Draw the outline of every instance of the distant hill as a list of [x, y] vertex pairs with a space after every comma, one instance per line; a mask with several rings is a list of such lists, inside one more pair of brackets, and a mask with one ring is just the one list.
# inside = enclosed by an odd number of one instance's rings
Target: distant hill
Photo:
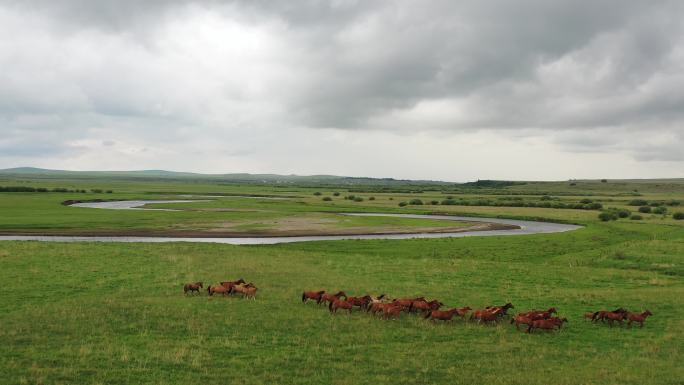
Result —
[[211, 182], [260, 184], [300, 184], [323, 185], [376, 186], [411, 185], [415, 186], [438, 185], [442, 186], [449, 185], [456, 185], [456, 183], [440, 181], [416, 180], [402, 180], [390, 178], [379, 178], [353, 177], [329, 175], [312, 175], [306, 176], [296, 175], [232, 173], [226, 174], [206, 174], [160, 170], [114, 171], [78, 171], [56, 170], [28, 167], [20, 167], [0, 170], [0, 178], [16, 179], [23, 177], [34, 179], [88, 179], [105, 178], [121, 180], [145, 180], [156, 179], [185, 181], [196, 180]]

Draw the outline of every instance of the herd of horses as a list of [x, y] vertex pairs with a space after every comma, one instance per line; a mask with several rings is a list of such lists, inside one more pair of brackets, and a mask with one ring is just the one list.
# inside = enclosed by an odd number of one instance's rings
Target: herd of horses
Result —
[[[213, 296], [215, 294], [219, 294], [223, 296], [234, 295], [242, 295], [243, 298], [256, 300], [256, 294], [258, 289], [252, 282], [248, 283], [243, 279], [241, 278], [235, 281], [225, 281], [218, 284], [207, 286], [207, 292], [209, 296]], [[186, 295], [195, 293], [200, 294], [200, 289], [203, 289], [203, 282], [196, 282], [192, 283], [187, 283], [183, 285], [184, 294]]]
[[[338, 310], [346, 310], [351, 314], [354, 308], [387, 319], [397, 319], [404, 313], [410, 314], [419, 313], [426, 319], [434, 321], [450, 321], [456, 316], [465, 322], [466, 316], [470, 313], [469, 321], [481, 324], [497, 324], [508, 316], [508, 311], [515, 307], [510, 303], [498, 306], [493, 305], [474, 310], [467, 306], [441, 310], [444, 305], [439, 299], [429, 301], [423, 297], [390, 299], [384, 294], [377, 296], [367, 295], [354, 297], [347, 295], [343, 290], [334, 293], [322, 291], [306, 291], [302, 293], [301, 300], [303, 304], [311, 300], [319, 305], [327, 305], [330, 314], [336, 314]], [[511, 316], [509, 324], [515, 324], [517, 330], [520, 330], [520, 325], [525, 325], [528, 333], [536, 329], [554, 331], [560, 331], [564, 323], [568, 322], [567, 318], [559, 317], [555, 306], [545, 310], [532, 310]], [[623, 308], [619, 308], [612, 312], [603, 310], [586, 314], [585, 317], [597, 321], [608, 321], [612, 327], [613, 322], [618, 321], [621, 325], [623, 320], [628, 320], [629, 327], [634, 322], [640, 323], [641, 327], [648, 316], [653, 314], [648, 310], [642, 313], [632, 313]]]

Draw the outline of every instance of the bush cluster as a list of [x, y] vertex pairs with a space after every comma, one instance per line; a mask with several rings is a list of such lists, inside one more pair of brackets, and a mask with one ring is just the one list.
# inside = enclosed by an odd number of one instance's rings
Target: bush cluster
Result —
[[678, 220], [684, 220], [684, 212], [677, 212], [673, 214], [673, 219]]
[[639, 207], [638, 211], [642, 213], [650, 213], [651, 211], [652, 210], [650, 206], [643, 206]]

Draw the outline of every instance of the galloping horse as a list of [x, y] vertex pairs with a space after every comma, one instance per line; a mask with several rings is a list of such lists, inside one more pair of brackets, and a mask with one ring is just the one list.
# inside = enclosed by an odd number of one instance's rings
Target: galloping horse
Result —
[[304, 303], [308, 300], [314, 300], [318, 305], [322, 301], [322, 297], [325, 292], [326, 291], [317, 291], [319, 292], [313, 291], [307, 291], [302, 293], [302, 302]]
[[525, 314], [519, 314], [517, 315], [511, 319], [510, 323], [513, 324], [515, 323], [516, 329], [519, 330], [519, 325], [522, 324], [527, 325], [528, 327], [532, 324], [534, 320], [532, 318]]
[[529, 318], [533, 320], [538, 320], [549, 319], [554, 313], [558, 313], [555, 307], [552, 307], [546, 310], [534, 310], [524, 313], [520, 313], [519, 315], [527, 316]]
[[250, 282], [251, 283], [245, 284], [243, 283], [232, 287], [232, 292], [242, 294], [244, 299], [245, 298], [250, 298], [255, 299], [256, 291], [258, 290], [254, 284]]
[[628, 322], [628, 326], [631, 327], [632, 322], [637, 322], [641, 325], [639, 326], [642, 327], [648, 316], [652, 316], [653, 314], [648, 310], [646, 310], [646, 311], [640, 314], [636, 313], [629, 313], [627, 317], [629, 321]]
[[203, 288], [203, 282], [197, 282], [193, 283], [188, 283], [183, 286], [184, 294], [188, 295], [188, 292], [197, 292], [197, 294], [200, 294], [200, 289]]
[[425, 313], [432, 311], [437, 310], [444, 305], [441, 301], [435, 300], [428, 302], [424, 300], [417, 301], [413, 301], [409, 307], [409, 314], [414, 310]]
[[385, 304], [382, 309], [383, 310], [383, 314], [386, 319], [392, 318], [396, 319], [400, 318], [402, 312], [405, 308], [403, 306], [399, 305], [389, 304]]
[[352, 304], [352, 306], [356, 306], [360, 308], [361, 309], [367, 309], [372, 300], [371, 296], [368, 295], [361, 297], [348, 297], [346, 301]]
[[412, 305], [415, 301], [425, 301], [425, 297], [416, 297], [418, 298], [413, 298], [393, 299], [391, 303], [395, 305], [404, 308], [401, 310], [410, 310]]
[[495, 325], [502, 316], [501, 314], [504, 312], [503, 307], [492, 307], [489, 309], [485, 309], [475, 310], [471, 315], [470, 320], [478, 320], [478, 324], [484, 321], [486, 323], [493, 322]]
[[562, 324], [568, 322], [567, 318], [554, 317], [549, 319], [543, 320], [538, 320], [532, 321], [527, 330], [529, 334], [534, 328], [548, 330], [553, 330], [557, 328], [560, 331]]
[[503, 317], [507, 314], [508, 310], [514, 308], [514, 306], [509, 302], [504, 305], [500, 306], [488, 306], [484, 309], [487, 310], [494, 311], [499, 310], [498, 314], [497, 312], [498, 317]]
[[224, 296], [228, 295], [231, 291], [232, 290], [222, 285], [209, 285], [207, 289], [208, 295], [211, 296], [216, 293], [221, 294]]
[[427, 319], [437, 320], [450, 321], [456, 315], [461, 316], [462, 320], [470, 308], [466, 306], [462, 308], [453, 308], [446, 311], [434, 310], [427, 312], [424, 318]]
[[337, 292], [336, 294], [324, 293], [321, 298], [321, 302], [327, 302], [331, 303], [335, 300], [342, 297], [347, 298], [347, 294], [342, 291]]
[[353, 305], [351, 302], [337, 298], [333, 300], [332, 300], [329, 305], [328, 307], [331, 314], [336, 314], [338, 308], [339, 309], [343, 309], [348, 310], [351, 315]]
[[621, 308], [619, 308], [613, 311], [599, 310], [601, 311], [594, 312], [593, 317], [593, 321], [595, 322], [599, 320], [603, 321], [604, 323], [607, 318], [607, 314], [611, 313], [618, 314], [622, 314], [626, 316], [627, 312], [628, 313], [627, 309]]

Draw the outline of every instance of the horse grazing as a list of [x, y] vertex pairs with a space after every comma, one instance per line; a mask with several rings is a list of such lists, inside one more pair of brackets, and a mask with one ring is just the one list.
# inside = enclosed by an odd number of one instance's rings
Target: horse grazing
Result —
[[431, 319], [434, 321], [438, 320], [447, 321], [451, 321], [454, 316], [457, 315], [463, 319], [466, 314], [470, 308], [468, 307], [461, 308], [453, 308], [446, 311], [434, 310], [427, 312], [424, 318], [427, 319]]
[[527, 331], [529, 334], [534, 329], [553, 330], [557, 328], [560, 331], [562, 324], [568, 322], [567, 318], [554, 317], [544, 320], [536, 320], [529, 324]]
[[648, 310], [647, 310], [640, 314], [636, 313], [628, 313], [627, 317], [628, 321], [628, 325], [630, 328], [633, 322], [638, 322], [642, 328], [644, 323], [648, 317], [654, 315]]
[[322, 301], [322, 297], [325, 292], [326, 291], [317, 291], [319, 292], [313, 291], [307, 291], [302, 293], [302, 303], [304, 303], [308, 300], [314, 300], [318, 305]]
[[213, 296], [213, 294], [217, 293], [222, 295], [225, 296], [231, 293], [231, 289], [228, 288], [222, 285], [212, 285], [208, 286], [207, 291], [209, 296]]
[[487, 310], [494, 311], [499, 310], [499, 312], [497, 313], [499, 317], [503, 317], [507, 315], [508, 310], [514, 308], [513, 304], [509, 302], [504, 305], [500, 306], [488, 306], [484, 309]]
[[325, 293], [322, 294], [320, 303], [321, 302], [327, 302], [331, 303], [335, 300], [344, 297], [346, 300], [347, 296], [346, 293], [342, 292], [344, 291], [339, 291], [339, 292], [335, 294]]
[[336, 314], [337, 310], [340, 309], [348, 310], [351, 315], [353, 305], [351, 302], [337, 298], [333, 300], [332, 300], [329, 305], [328, 307], [331, 314]]
[[435, 300], [428, 302], [424, 300], [420, 300], [418, 301], [413, 301], [410, 305], [408, 311], [410, 314], [414, 310], [425, 313], [437, 310], [444, 305], [441, 301]]
[[200, 289], [203, 288], [203, 282], [197, 282], [193, 283], [188, 283], [183, 285], [184, 294], [188, 295], [188, 292], [197, 292], [197, 294], [200, 294]]

